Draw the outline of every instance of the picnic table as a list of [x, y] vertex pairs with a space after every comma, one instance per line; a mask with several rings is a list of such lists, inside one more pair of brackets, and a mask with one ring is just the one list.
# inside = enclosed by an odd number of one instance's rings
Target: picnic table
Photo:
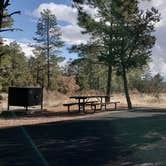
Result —
[[[93, 96], [72, 96], [69, 98], [78, 100], [78, 105], [79, 109], [78, 107], [79, 113], [81, 110], [81, 106], [84, 113], [85, 111], [85, 106], [88, 104], [94, 105], [94, 103], [97, 103], [97, 100], [101, 105], [102, 108], [102, 103], [103, 103], [106, 97], [107, 97], [109, 96], [101, 95], [97, 95]], [[93, 99], [93, 101], [90, 101], [90, 99]]]
[[71, 103], [67, 103], [63, 105], [66, 106], [68, 106], [68, 112], [70, 112], [70, 106], [74, 105], [78, 105], [78, 112], [81, 112], [81, 109], [85, 114], [86, 110], [85, 112], [85, 106], [90, 105], [92, 110], [94, 110], [95, 113], [96, 109], [96, 106], [99, 105], [101, 110], [102, 110], [103, 107], [103, 105], [106, 111], [106, 105], [109, 104], [115, 104], [115, 110], [117, 106], [117, 103], [119, 103], [119, 101], [106, 102], [106, 98], [111, 97], [113, 96], [101, 95], [90, 95], [92, 96], [88, 95], [87, 96], [79, 95], [81, 96], [77, 95], [79, 96], [71, 96], [70, 99], [74, 99], [78, 102]]

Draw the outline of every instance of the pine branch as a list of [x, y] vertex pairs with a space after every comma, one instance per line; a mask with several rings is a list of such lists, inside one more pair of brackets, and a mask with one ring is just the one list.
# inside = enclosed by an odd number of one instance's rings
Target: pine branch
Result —
[[24, 31], [22, 29], [18, 28], [8, 28], [6, 29], [0, 29], [0, 32], [13, 31]]
[[6, 0], [6, 2], [3, 1], [4, 5], [3, 7], [5, 8], [10, 5], [9, 1], [11, 0]]
[[21, 11], [17, 11], [13, 12], [7, 15], [3, 16], [3, 18], [8, 17], [10, 17], [15, 14], [21, 14]]

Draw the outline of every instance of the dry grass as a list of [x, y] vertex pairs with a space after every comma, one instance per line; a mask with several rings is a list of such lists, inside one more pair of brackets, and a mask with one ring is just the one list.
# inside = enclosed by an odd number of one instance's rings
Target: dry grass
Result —
[[[151, 95], [138, 93], [139, 92], [135, 92], [130, 94], [131, 100], [134, 107], [144, 106], [145, 107], [157, 107], [161, 108], [166, 107], [166, 93], [163, 93], [159, 95], [159, 98], [157, 98]], [[63, 103], [70, 102], [73, 100], [69, 98], [72, 94], [65, 95], [58, 92], [44, 92], [44, 105], [45, 109], [49, 110], [64, 111]], [[125, 95], [122, 93], [114, 94], [112, 100], [120, 101], [120, 106], [127, 107]], [[7, 94], [3, 94], [4, 99], [1, 101], [0, 102], [0, 110], [5, 110], [7, 107]], [[76, 95], [102, 95], [97, 92], [93, 91], [88, 92], [84, 92], [77, 94], [73, 94]]]
[[[73, 114], [68, 114], [67, 112], [67, 108], [63, 106], [63, 103], [71, 101], [72, 100], [68, 97], [71, 95], [63, 95], [57, 92], [50, 92], [48, 93], [44, 92], [44, 109], [47, 109], [46, 113], [42, 113], [38, 111], [34, 114], [34, 109], [32, 106], [32, 112], [33, 116], [29, 115], [28, 116], [24, 115], [16, 118], [3, 118], [3, 115], [0, 119], [0, 126], [2, 127], [13, 126], [29, 124], [35, 124], [47, 122], [60, 121], [76, 119], [93, 116], [99, 116], [104, 113], [105, 114], [110, 113], [108, 112], [101, 112], [97, 114], [77, 114], [79, 113]], [[134, 107], [149, 107], [166, 108], [166, 94], [161, 94], [159, 98], [159, 99], [149, 95], [136, 93], [132, 93], [131, 95], [131, 99]], [[126, 100], [124, 94], [113, 94], [114, 98], [111, 99], [115, 100], [119, 100], [121, 104], [118, 104], [118, 107], [127, 107]], [[1, 112], [7, 109], [7, 95], [3, 93], [4, 99], [0, 103], [0, 112]], [[18, 109], [18, 107], [11, 107], [12, 110]], [[94, 95], [99, 93], [92, 92], [91, 95]], [[77, 109], [77, 106], [72, 109]], [[35, 107], [35, 109], [37, 108], [38, 109], [40, 107]]]
[[[159, 98], [157, 98], [151, 95], [138, 93], [133, 93], [130, 95], [132, 103], [134, 107], [152, 107], [165, 108], [166, 106], [166, 93], [160, 94]], [[122, 105], [126, 105], [126, 100], [124, 94], [114, 94], [115, 97], [116, 95], [117, 99], [118, 97]]]
[[0, 106], [0, 128], [16, 126], [27, 125], [43, 123], [50, 122], [61, 121], [77, 119], [88, 117], [99, 116], [109, 113], [110, 112], [100, 112], [96, 114], [90, 114], [78, 113], [76, 112], [78, 108], [76, 106], [71, 108], [74, 109], [73, 113], [68, 114], [70, 113], [67, 112], [67, 108], [63, 106], [63, 103], [71, 101], [71, 99], [66, 95], [61, 94], [57, 92], [47, 92], [49, 93], [44, 92], [44, 109], [48, 111], [41, 112], [39, 108], [40, 108], [40, 106], [30, 107], [28, 112], [25, 112], [25, 110], [23, 107], [19, 107], [11, 106], [9, 109], [13, 111], [7, 111], [7, 95], [3, 94], [4, 99], [1, 101]]

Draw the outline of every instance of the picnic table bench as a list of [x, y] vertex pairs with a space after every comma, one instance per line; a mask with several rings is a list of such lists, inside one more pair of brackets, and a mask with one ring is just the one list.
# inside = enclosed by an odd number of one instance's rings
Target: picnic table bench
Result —
[[[64, 102], [63, 106], [67, 106], [68, 112], [70, 112], [70, 107], [76, 105], [81, 106], [79, 107], [84, 107], [84, 105], [89, 106], [91, 106], [91, 108], [93, 111], [94, 113], [96, 110], [96, 103], [93, 101], [90, 102], [82, 103], [77, 102], [65, 103]], [[78, 111], [79, 113], [79, 110]], [[84, 111], [85, 113], [85, 110]]]
[[100, 105], [102, 109], [103, 105], [106, 111], [107, 109], [107, 105], [114, 104], [115, 108], [114, 106], [115, 110], [117, 110], [117, 104], [121, 102], [119, 101], [111, 101], [109, 102], [98, 103], [100, 102], [97, 103], [93, 103], [95, 104], [97, 105], [95, 106]]

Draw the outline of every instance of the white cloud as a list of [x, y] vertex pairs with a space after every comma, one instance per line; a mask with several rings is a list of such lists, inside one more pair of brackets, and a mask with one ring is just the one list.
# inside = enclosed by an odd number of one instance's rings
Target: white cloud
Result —
[[90, 6], [86, 5], [81, 5], [81, 6], [85, 12], [92, 16], [93, 18], [97, 19], [98, 9], [96, 8], [91, 8]]
[[147, 1], [149, 0], [143, 0], [145, 1], [141, 1], [140, 4], [140, 8], [145, 9], [151, 9], [149, 8], [154, 7], [159, 10], [159, 13], [161, 13], [161, 21], [155, 26], [158, 28], [162, 26], [166, 26], [166, 1], [164, 0], [153, 0]]
[[86, 43], [89, 37], [90, 36], [81, 34], [81, 30], [82, 31], [84, 30], [78, 26], [74, 25], [70, 25], [66, 26], [61, 26], [62, 38], [62, 40], [69, 44], [77, 44]]
[[[39, 7], [32, 12], [33, 16], [40, 17], [40, 13], [45, 9], [49, 9], [57, 18], [57, 20], [65, 21], [66, 22], [70, 23], [74, 25], [78, 23], [77, 22], [78, 12], [76, 8], [71, 8], [73, 7], [62, 4], [57, 4], [52, 2], [50, 3], [43, 3], [39, 5]], [[87, 5], [82, 5], [83, 9], [89, 14], [95, 18], [97, 13], [97, 9], [93, 9], [91, 8]]]
[[166, 48], [162, 47], [163, 46], [158, 45], [158, 41], [154, 48], [152, 54], [152, 63], [150, 64], [150, 68], [151, 70], [153, 75], [157, 74], [158, 73], [159, 73], [164, 76], [166, 76], [166, 55], [165, 57]]
[[161, 13], [161, 19], [159, 23], [158, 24], [157, 22], [156, 29], [155, 35], [157, 40], [156, 41], [155, 47], [153, 48], [152, 57], [152, 63], [150, 65], [151, 70], [153, 75], [159, 73], [164, 76], [166, 76], [166, 46], [166, 42], [165, 38], [166, 34], [165, 28], [166, 30], [166, 1], [164, 0], [153, 0], [149, 1], [145, 0], [140, 3], [140, 7], [143, 9], [151, 9], [149, 8], [154, 7], [159, 10], [159, 13]]
[[44, 4], [40, 4], [38, 8], [33, 11], [33, 15], [37, 17], [40, 17], [40, 13], [45, 9], [49, 9], [57, 18], [57, 20], [59, 20], [67, 22], [72, 24], [76, 24], [77, 22], [77, 10], [69, 6], [63, 4], [47, 3], [42, 3]]
[[[20, 46], [22, 49], [22, 50], [25, 54], [25, 56], [29, 58], [29, 57], [34, 56], [33, 51], [32, 53], [33, 48], [28, 45], [30, 45], [30, 41], [29, 41], [25, 39], [21, 41], [17, 41], [17, 42]], [[16, 41], [14, 39], [4, 38], [3, 41], [5, 45], [9, 45], [11, 42]]]
[[23, 52], [24, 52], [26, 57], [29, 57], [34, 56], [33, 51], [32, 53], [33, 49], [33, 48], [29, 46], [29, 43], [19, 43], [21, 47]]

